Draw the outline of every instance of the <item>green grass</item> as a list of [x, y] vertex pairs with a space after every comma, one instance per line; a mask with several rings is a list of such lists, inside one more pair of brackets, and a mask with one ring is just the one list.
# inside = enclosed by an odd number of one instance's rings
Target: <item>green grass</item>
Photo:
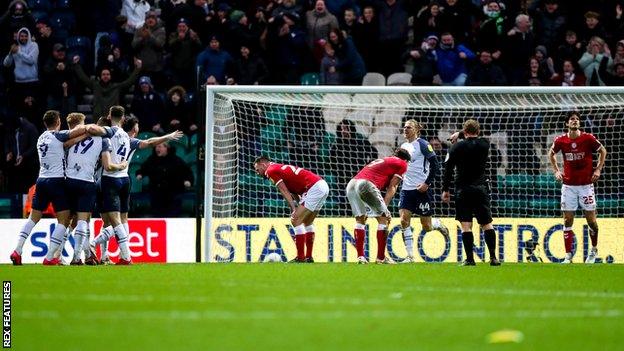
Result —
[[[12, 280], [13, 308], [13, 349], [21, 350], [293, 350], [621, 350], [624, 331], [624, 265], [555, 265], [507, 264], [497, 268], [482, 264], [476, 267], [458, 267], [452, 264], [418, 264], [383, 266], [376, 265], [332, 264], [299, 265], [279, 264], [188, 264], [82, 267], [0, 266], [2, 280]], [[515, 329], [524, 333], [524, 341], [516, 344], [486, 344], [486, 334], [503, 329]]]

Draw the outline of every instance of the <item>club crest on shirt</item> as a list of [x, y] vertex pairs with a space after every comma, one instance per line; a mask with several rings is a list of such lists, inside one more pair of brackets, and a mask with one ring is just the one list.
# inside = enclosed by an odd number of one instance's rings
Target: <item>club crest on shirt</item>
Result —
[[571, 144], [572, 148], [576, 148], [577, 146], [578, 145], [574, 142]]

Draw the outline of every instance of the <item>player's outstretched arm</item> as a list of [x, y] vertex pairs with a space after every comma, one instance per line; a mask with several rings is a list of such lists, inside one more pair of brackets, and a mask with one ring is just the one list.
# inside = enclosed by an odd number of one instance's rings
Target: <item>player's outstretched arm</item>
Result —
[[598, 180], [601, 174], [601, 171], [605, 163], [606, 158], [607, 154], [606, 148], [602, 145], [598, 150], [599, 154], [598, 161], [596, 168], [593, 173], [592, 178], [592, 182], [594, 182]]
[[150, 138], [146, 140], [141, 140], [139, 144], [139, 148], [144, 149], [144, 148], [153, 147], [168, 141], [178, 140], [183, 136], [183, 132], [179, 131], [176, 130], [176, 131], [160, 137], [156, 137]]
[[82, 135], [86, 133], [87, 131], [86, 126], [84, 125], [79, 125], [69, 131], [69, 139], [72, 139]]
[[104, 136], [106, 133], [106, 129], [102, 127], [95, 124], [89, 124], [85, 126], [86, 128], [86, 132], [94, 136]]
[[283, 181], [282, 181], [277, 184], [277, 187], [280, 192], [289, 205], [292, 213], [296, 210], [297, 204], [296, 200], [293, 197], [293, 196], [286, 186]]
[[391, 180], [387, 188], [387, 190], [384, 199], [384, 201], [388, 206], [395, 194], [399, 184], [401, 182], [401, 178], [399, 176], [395, 175]]
[[122, 163], [118, 164], [112, 163], [111, 158], [110, 151], [106, 151], [101, 154], [102, 165], [103, 167], [106, 171], [119, 171], [125, 169], [128, 165], [127, 161], [123, 161]]
[[72, 138], [63, 143], [64, 148], [67, 149], [71, 148], [71, 147], [85, 139], [90, 135], [87, 134], [83, 134], [77, 137], [73, 138]]
[[551, 147], [551, 148], [548, 155], [551, 166], [554, 173], [555, 179], [560, 182], [561, 182], [563, 178], [557, 163], [555, 150]]

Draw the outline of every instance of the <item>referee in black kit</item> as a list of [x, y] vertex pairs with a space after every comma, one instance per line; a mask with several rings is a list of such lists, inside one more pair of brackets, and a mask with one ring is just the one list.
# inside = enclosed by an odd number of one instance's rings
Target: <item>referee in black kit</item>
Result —
[[463, 131], [459, 133], [459, 137], [463, 134], [464, 140], [459, 141], [450, 148], [445, 165], [443, 184], [442, 202], [450, 203], [450, 193], [449, 189], [456, 167], [458, 172], [455, 178], [456, 206], [456, 220], [461, 221], [462, 240], [466, 256], [463, 266], [475, 266], [473, 251], [474, 239], [472, 231], [472, 220], [474, 216], [484, 232], [485, 240], [490, 256], [490, 266], [499, 266], [500, 262], [496, 257], [496, 234], [492, 225], [492, 218], [490, 206], [490, 198], [488, 181], [485, 174], [487, 170], [487, 164], [489, 156], [489, 140], [479, 137], [480, 129], [479, 123], [472, 118], [463, 123]]

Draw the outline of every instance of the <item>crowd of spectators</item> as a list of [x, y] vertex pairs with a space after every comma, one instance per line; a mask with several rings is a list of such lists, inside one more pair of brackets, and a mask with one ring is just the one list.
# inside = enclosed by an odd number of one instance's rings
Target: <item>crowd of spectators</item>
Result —
[[[6, 11], [0, 16], [0, 50], [3, 65], [0, 80], [0, 133], [3, 137], [0, 165], [0, 192], [26, 192], [37, 169], [36, 151], [32, 148], [37, 135], [42, 130], [41, 115], [47, 109], [57, 109], [65, 113], [78, 110], [95, 119], [105, 114], [110, 105], [122, 104], [140, 120], [142, 130], [160, 134], [179, 129], [190, 136], [198, 131], [197, 88], [205, 84], [299, 84], [305, 73], [317, 73], [321, 84], [360, 85], [367, 72], [378, 72], [386, 76], [399, 72], [410, 72], [412, 85], [517, 85], [534, 86], [621, 85], [624, 81], [624, 0], [569, 1], [549, 0], [171, 0], [0, 0], [0, 7]], [[349, 139], [351, 126], [341, 125], [341, 142]], [[292, 148], [304, 150], [309, 147], [305, 142]]]

